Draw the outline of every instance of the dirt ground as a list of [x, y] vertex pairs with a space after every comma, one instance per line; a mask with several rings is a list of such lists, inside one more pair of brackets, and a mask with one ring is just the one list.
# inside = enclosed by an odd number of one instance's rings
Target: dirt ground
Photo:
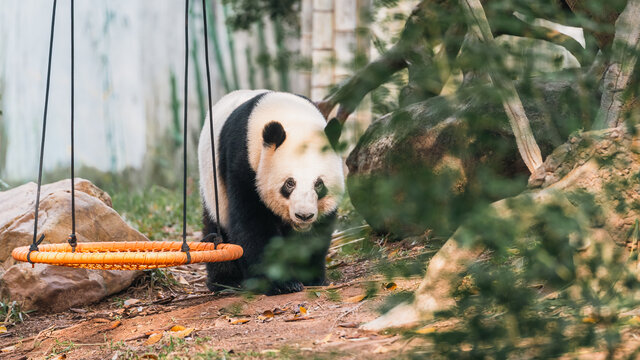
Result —
[[[235, 358], [301, 358], [311, 356], [315, 358], [395, 358], [403, 352], [410, 341], [400, 335], [369, 333], [356, 327], [376, 317], [385, 297], [395, 291], [416, 289], [420, 279], [395, 279], [396, 289], [387, 289], [380, 278], [366, 277], [368, 261], [351, 264], [339, 263], [344, 277], [330, 286], [311, 288], [303, 292], [270, 297], [262, 295], [250, 296], [237, 293], [213, 294], [206, 290], [204, 265], [198, 264], [168, 269], [166, 273], [174, 277], [168, 284], [156, 274], [146, 274], [130, 289], [93, 305], [56, 314], [29, 314], [27, 319], [0, 336], [0, 359], [160, 359], [187, 358], [202, 359]], [[382, 289], [373, 297], [365, 297], [367, 287], [378, 286]]]

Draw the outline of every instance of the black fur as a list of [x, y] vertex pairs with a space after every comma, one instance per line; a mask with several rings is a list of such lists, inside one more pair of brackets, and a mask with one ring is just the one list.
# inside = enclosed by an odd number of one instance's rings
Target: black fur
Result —
[[[217, 284], [238, 287], [246, 280], [253, 276], [261, 277], [260, 274], [254, 274], [252, 268], [262, 263], [265, 247], [271, 238], [278, 236], [286, 237], [292, 230], [291, 226], [285, 223], [269, 209], [262, 202], [256, 190], [255, 183], [256, 174], [250, 166], [248, 158], [247, 141], [248, 120], [257, 103], [266, 94], [261, 94], [246, 102], [233, 111], [223, 126], [219, 139], [219, 167], [218, 172], [227, 192], [229, 220], [227, 228], [221, 229], [225, 242], [241, 245], [244, 251], [243, 257], [236, 261], [211, 263], [207, 264], [208, 277], [207, 284], [211, 291], [223, 289]], [[329, 247], [331, 230], [326, 233], [326, 241], [321, 250], [314, 255], [310, 266], [316, 268], [319, 275], [307, 284], [312, 285], [324, 283], [325, 259]], [[301, 281], [293, 280], [288, 282], [270, 284], [269, 294], [289, 293], [304, 290]], [[205, 207], [203, 218], [205, 235], [215, 231], [215, 225]], [[327, 216], [323, 221], [332, 223], [334, 216]], [[322, 226], [318, 229], [326, 229]]]
[[281, 124], [275, 121], [273, 121], [265, 125], [262, 135], [265, 147], [269, 147], [275, 145], [276, 150], [285, 140], [286, 138], [286, 133], [284, 129]]

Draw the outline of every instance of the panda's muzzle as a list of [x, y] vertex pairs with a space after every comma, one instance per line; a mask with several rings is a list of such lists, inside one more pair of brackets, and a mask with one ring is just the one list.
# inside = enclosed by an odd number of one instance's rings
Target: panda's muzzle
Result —
[[313, 219], [315, 215], [314, 213], [295, 213], [295, 217], [300, 220], [304, 222], [307, 222]]

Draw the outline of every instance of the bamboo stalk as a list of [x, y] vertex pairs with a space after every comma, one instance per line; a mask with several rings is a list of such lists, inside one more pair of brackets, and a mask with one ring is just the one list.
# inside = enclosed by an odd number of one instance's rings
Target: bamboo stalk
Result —
[[[200, 121], [199, 123], [201, 128], [203, 126], [206, 115], [206, 108], [204, 102], [204, 91], [203, 87], [201, 70], [200, 66], [199, 43], [196, 36], [192, 36], [191, 53], [193, 64], [197, 95], [198, 106], [200, 115], [199, 117]], [[192, 34], [196, 33], [194, 26], [195, 21], [190, 21], [190, 30]], [[189, 13], [190, 18], [194, 18], [194, 13], [192, 8]]]
[[250, 89], [257, 89], [256, 84], [255, 73], [256, 73], [253, 55], [252, 56], [251, 46], [247, 46], [245, 49], [245, 58], [247, 62], [248, 74], [248, 78]]
[[209, 26], [208, 27], [209, 37], [211, 38], [215, 56], [219, 74], [221, 81], [226, 92], [230, 92], [231, 90], [230, 86], [225, 69], [224, 62], [219, 42], [217, 27], [216, 11], [214, 2], [212, 1], [207, 2], [209, 9], [207, 13]]
[[239, 83], [235, 52], [234, 36], [234, 32], [228, 23], [227, 20], [229, 16], [229, 12], [230, 4], [226, 3], [223, 3], [223, 18], [226, 26], [225, 27], [227, 34], [227, 41], [230, 54], [231, 65], [233, 84], [234, 89], [239, 89]]
[[270, 57], [266, 43], [265, 32], [265, 24], [261, 19], [257, 24], [257, 29], [259, 40], [259, 52], [257, 61], [261, 68], [263, 82], [262, 86], [268, 89], [272, 89], [269, 65], [270, 65]]
[[279, 77], [279, 86], [281, 91], [289, 91], [289, 75], [288, 71], [289, 67], [289, 58], [286, 47], [285, 40], [285, 31], [283, 26], [281, 22], [274, 22], [274, 30], [277, 48], [277, 52], [276, 56], [277, 60], [276, 65]]
[[594, 129], [601, 129], [620, 126], [621, 122], [622, 109], [625, 101], [625, 93], [637, 61], [637, 54], [640, 49], [640, 20], [640, 0], [629, 0], [624, 10], [618, 18], [615, 24], [615, 32], [609, 64], [604, 76], [604, 90], [601, 99], [601, 105], [594, 125]]
[[[542, 163], [542, 158], [540, 150], [536, 142], [531, 129], [530, 124], [519, 96], [512, 81], [497, 70], [493, 64], [488, 65], [489, 75], [495, 87], [501, 92], [503, 99], [503, 105], [516, 139], [516, 143], [519, 151], [529, 171], [533, 173]], [[470, 26], [470, 30], [489, 47], [495, 48], [494, 39], [484, 10], [479, 0], [461, 0], [462, 7], [469, 20]]]

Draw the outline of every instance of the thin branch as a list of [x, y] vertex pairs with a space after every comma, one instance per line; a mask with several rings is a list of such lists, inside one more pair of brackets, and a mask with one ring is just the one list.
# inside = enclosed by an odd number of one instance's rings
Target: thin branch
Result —
[[[489, 74], [494, 85], [503, 94], [503, 105], [516, 139], [516, 143], [519, 151], [528, 169], [532, 172], [542, 164], [542, 158], [540, 150], [536, 142], [531, 129], [530, 124], [519, 96], [512, 81], [498, 72], [492, 65], [488, 66]], [[472, 32], [488, 46], [495, 49], [494, 39], [487, 19], [483, 8], [479, 0], [461, 0], [462, 7], [470, 22], [470, 31]]]
[[637, 53], [639, 49], [640, 29], [640, 0], [629, 0], [625, 9], [618, 18], [615, 25], [615, 34], [608, 68], [604, 76], [604, 89], [601, 100], [601, 105], [594, 125], [594, 129], [602, 129], [620, 126], [622, 109], [624, 104], [624, 96], [637, 61]]

